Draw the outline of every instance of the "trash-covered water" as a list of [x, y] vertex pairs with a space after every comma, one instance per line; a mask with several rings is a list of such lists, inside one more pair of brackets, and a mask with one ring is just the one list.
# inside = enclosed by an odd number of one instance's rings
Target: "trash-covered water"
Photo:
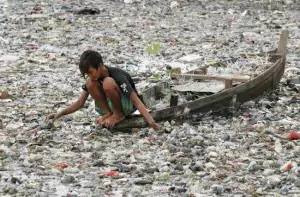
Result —
[[[210, 196], [218, 195], [229, 196], [298, 196], [300, 192], [299, 169], [299, 155], [300, 148], [297, 135], [291, 131], [300, 132], [299, 127], [299, 72], [300, 37], [299, 30], [299, 3], [291, 0], [231, 1], [156, 1], [136, 0], [114, 1], [6, 1], [0, 0], [0, 155], [1, 161], [0, 192], [1, 196]], [[239, 110], [234, 112], [197, 114], [184, 121], [173, 120], [161, 123], [165, 131], [155, 132], [151, 129], [136, 129], [131, 133], [112, 133], [104, 129], [92, 134], [92, 129], [96, 116], [93, 112], [93, 104], [91, 98], [82, 110], [62, 118], [51, 127], [42, 123], [46, 115], [61, 109], [75, 101], [81, 90], [81, 86], [84, 81], [78, 69], [79, 55], [86, 49], [97, 49], [103, 56], [105, 64], [126, 69], [134, 76], [141, 79], [137, 85], [141, 89], [147, 87], [151, 81], [167, 80], [167, 67], [179, 67], [185, 72], [211, 62], [238, 57], [239, 53], [252, 53], [273, 50], [277, 45], [282, 29], [289, 29], [289, 35], [285, 73], [276, 91], [257, 100], [244, 103]], [[232, 70], [251, 74], [253, 70], [260, 71], [261, 67], [245, 67], [258, 64], [254, 62], [247, 64], [231, 64]], [[218, 72], [232, 73], [230, 69], [219, 68]], [[83, 12], [77, 12], [84, 8], [94, 8]]]

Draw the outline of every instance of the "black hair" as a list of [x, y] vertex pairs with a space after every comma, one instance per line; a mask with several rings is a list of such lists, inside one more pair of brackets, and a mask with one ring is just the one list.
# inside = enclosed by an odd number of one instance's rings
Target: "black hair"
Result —
[[84, 74], [88, 73], [89, 67], [91, 66], [97, 69], [104, 64], [103, 63], [102, 57], [99, 52], [92, 50], [86, 50], [81, 54], [80, 59], [79, 68], [82, 75], [86, 75]]

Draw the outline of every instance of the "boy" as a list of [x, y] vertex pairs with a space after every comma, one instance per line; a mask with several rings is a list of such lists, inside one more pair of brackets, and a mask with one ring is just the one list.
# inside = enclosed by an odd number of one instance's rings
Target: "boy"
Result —
[[87, 74], [88, 78], [87, 83], [82, 86], [83, 90], [77, 101], [70, 105], [59, 113], [54, 113], [47, 116], [47, 121], [51, 119], [53, 121], [63, 116], [74, 112], [83, 107], [90, 93], [95, 102], [96, 111], [102, 116], [95, 121], [106, 127], [112, 127], [124, 120], [126, 116], [130, 115], [137, 109], [153, 129], [158, 130], [159, 128], [158, 124], [153, 119], [142, 102], [137, 95], [138, 95], [135, 85], [130, 75], [126, 72], [118, 68], [110, 67], [104, 65], [100, 53], [92, 50], [87, 50], [82, 53], [80, 60], [79, 67], [81, 74], [85, 77]]

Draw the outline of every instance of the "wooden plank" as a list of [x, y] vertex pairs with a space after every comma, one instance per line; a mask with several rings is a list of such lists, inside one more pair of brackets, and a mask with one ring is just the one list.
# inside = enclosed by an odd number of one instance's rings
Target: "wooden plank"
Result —
[[220, 80], [222, 81], [229, 80], [241, 82], [246, 82], [250, 80], [250, 77], [248, 76], [227, 76], [211, 75], [207, 75], [189, 74], [172, 74], [171, 77], [173, 78], [182, 77], [186, 79], [206, 80]]
[[233, 83], [232, 85], [233, 81], [231, 80], [225, 80], [225, 89], [228, 89], [233, 87]]
[[[276, 72], [274, 72], [273, 77], [273, 89], [275, 89], [278, 85], [281, 79], [282, 75], [283, 75], [285, 70], [285, 66], [281, 66], [281, 68], [280, 66]], [[284, 57], [283, 56], [281, 64], [284, 64], [285, 65], [286, 58]]]
[[270, 76], [270, 77], [264, 80], [259, 84], [252, 88], [247, 90], [248, 91], [242, 92], [239, 94], [237, 94], [236, 100], [241, 103], [243, 103], [245, 102], [256, 98], [263, 94], [265, 91], [272, 88], [272, 76]]
[[289, 33], [288, 30], [283, 30], [280, 36], [280, 39], [278, 45], [277, 54], [284, 54], [286, 52], [288, 37]]

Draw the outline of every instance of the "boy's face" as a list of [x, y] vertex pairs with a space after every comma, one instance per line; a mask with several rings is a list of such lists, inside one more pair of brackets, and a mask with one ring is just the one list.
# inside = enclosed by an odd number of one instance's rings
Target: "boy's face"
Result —
[[105, 66], [99, 66], [98, 69], [94, 68], [95, 67], [90, 66], [87, 75], [88, 73], [89, 78], [91, 78], [91, 80], [96, 81], [103, 76], [103, 67]]

